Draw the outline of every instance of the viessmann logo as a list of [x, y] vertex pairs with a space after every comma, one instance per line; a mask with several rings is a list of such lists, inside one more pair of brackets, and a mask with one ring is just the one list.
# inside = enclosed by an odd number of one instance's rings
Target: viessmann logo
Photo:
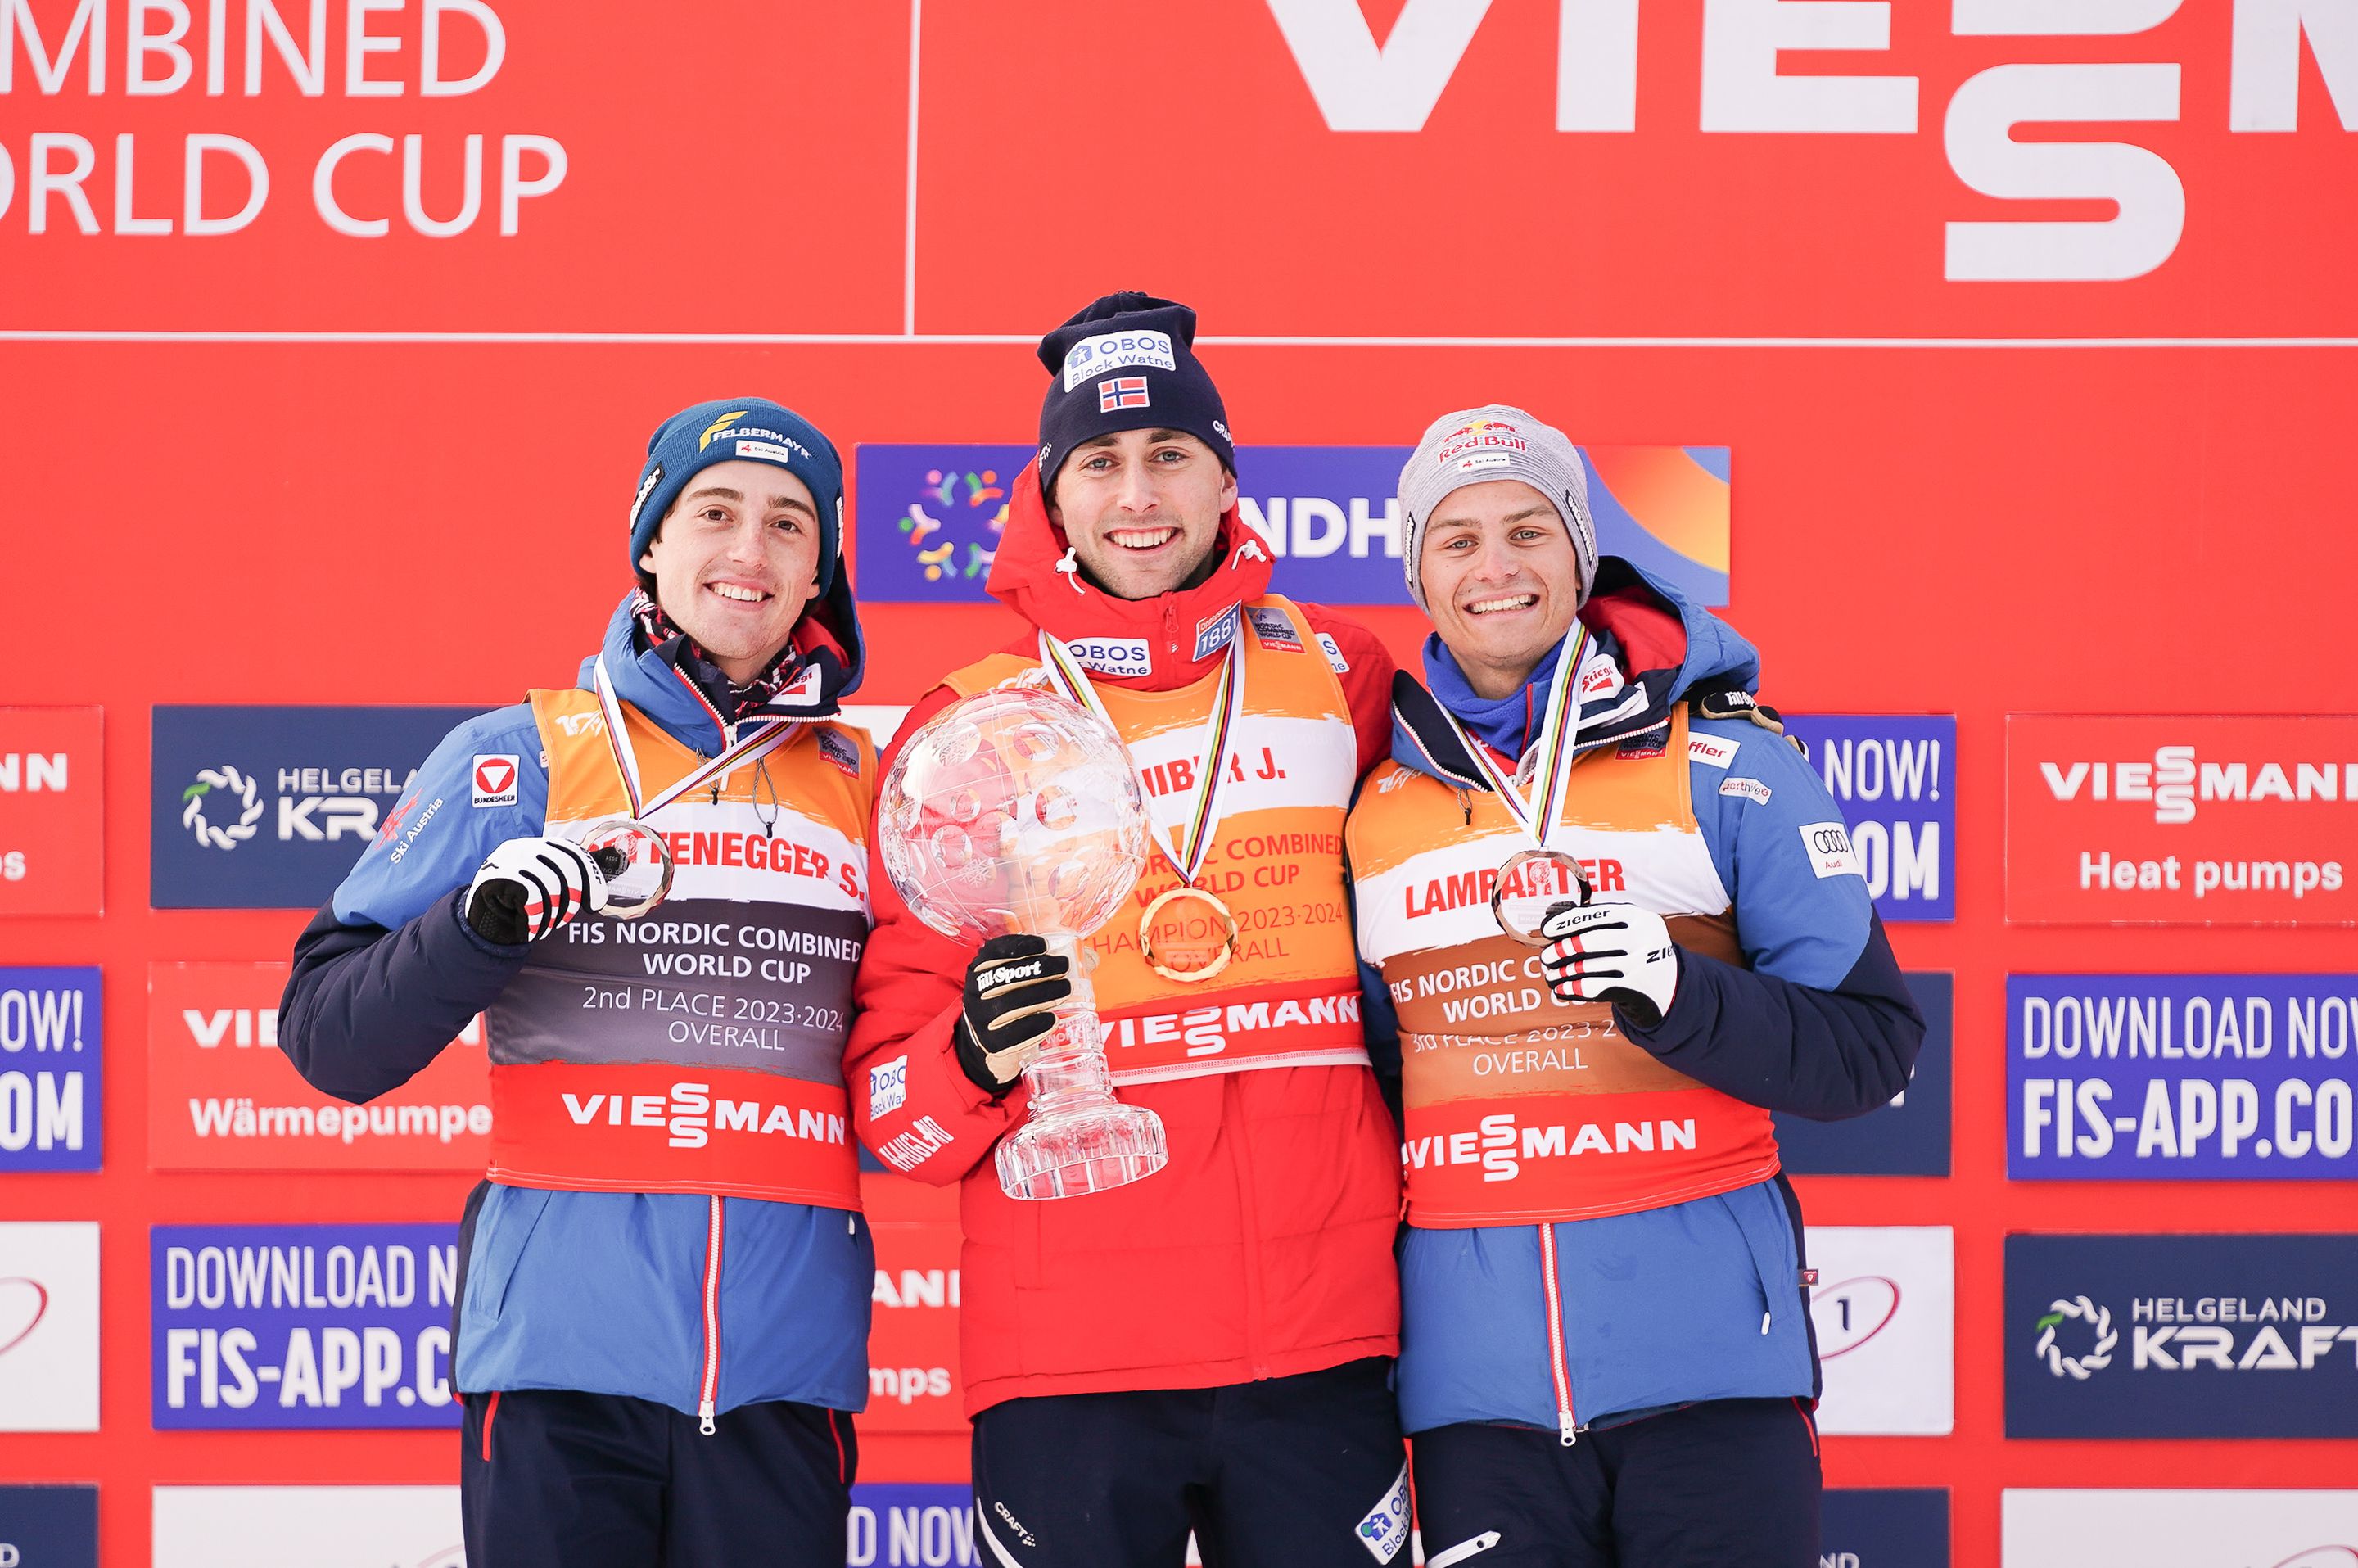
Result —
[[713, 1098], [708, 1082], [676, 1082], [665, 1095], [562, 1092], [565, 1108], [573, 1124], [658, 1129], [665, 1131], [669, 1148], [704, 1148], [715, 1132], [742, 1132], [841, 1145], [847, 1142], [846, 1119], [843, 1115], [750, 1099]]
[[2201, 804], [2281, 802], [2288, 804], [2358, 802], [2358, 762], [2320, 758], [2221, 761], [2203, 759], [2192, 744], [2158, 746], [2149, 760], [2039, 762], [2039, 774], [2053, 799], [2066, 803], [2085, 801], [2151, 804], [2156, 823], [2180, 826], [2194, 821]]

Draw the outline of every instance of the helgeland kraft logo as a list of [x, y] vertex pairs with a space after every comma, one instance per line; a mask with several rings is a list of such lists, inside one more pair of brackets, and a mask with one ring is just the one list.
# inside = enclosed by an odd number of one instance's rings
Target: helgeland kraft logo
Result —
[[[233, 849], [238, 844], [255, 836], [264, 809], [256, 783], [233, 767], [202, 769], [194, 781], [180, 793], [184, 804], [180, 820], [200, 844], [224, 850]], [[209, 806], [207, 796], [218, 788], [223, 794]]]
[[[2054, 1376], [2085, 1379], [2093, 1372], [2110, 1365], [2119, 1336], [2113, 1326], [2110, 1308], [2095, 1305], [2085, 1295], [2067, 1300], [2056, 1300], [2038, 1321], [2039, 1336], [2032, 1348]], [[2077, 1354], [2069, 1354], [2058, 1332], [2072, 1323], [2085, 1326], [2085, 1335], [2074, 1336], [2082, 1345]]]

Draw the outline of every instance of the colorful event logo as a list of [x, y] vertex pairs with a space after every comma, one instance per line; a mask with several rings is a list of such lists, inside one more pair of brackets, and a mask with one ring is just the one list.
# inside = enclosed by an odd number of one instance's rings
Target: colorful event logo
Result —
[[1949, 1492], [1940, 1488], [1829, 1488], [1823, 1493], [1821, 1568], [1949, 1568]]
[[277, 1226], [157, 1226], [151, 1232], [153, 1425], [158, 1429], [325, 1429], [457, 1427], [460, 1410], [450, 1384], [450, 1328], [458, 1274], [455, 1225], [313, 1224]]
[[98, 914], [103, 908], [103, 710], [96, 707], [0, 707], [0, 914]]
[[2007, 717], [2006, 806], [2007, 919], [2031, 924], [2358, 924], [2358, 717], [2093, 717], [2015, 714]]
[[2358, 1235], [2049, 1236], [2016, 1235], [2006, 1238], [2006, 1422], [2007, 1437], [2358, 1437]]
[[0, 1432], [95, 1432], [99, 1425], [100, 1260], [98, 1223], [78, 1222], [0, 1222]]
[[2091, 1568], [2096, 1564], [2139, 1568], [2350, 1568], [2358, 1563], [2358, 1490], [2195, 1489], [2007, 1489], [2002, 1493], [2002, 1561], [2005, 1568]]
[[1805, 742], [1812, 763], [1840, 805], [1870, 891], [1885, 921], [1944, 921], [1953, 918], [1956, 808], [1954, 785], [1956, 722], [1953, 717], [1788, 716], [1786, 731]]
[[[862, 443], [856, 451], [860, 593], [870, 602], [985, 602], [985, 584], [1005, 524], [1012, 481], [1034, 453], [1022, 445]], [[1260, 447], [1238, 449], [1239, 511], [1278, 556], [1275, 591], [1337, 605], [1406, 604], [1397, 483], [1411, 447]], [[1599, 447], [1583, 449], [1601, 551], [1627, 557], [1704, 606], [1727, 602], [1731, 506], [1730, 450], [1713, 447]]]
[[97, 1487], [89, 1486], [38, 1486], [0, 1484], [0, 1568], [97, 1568]]
[[1818, 1277], [1807, 1292], [1824, 1384], [1818, 1429], [1827, 1434], [1943, 1435], [1953, 1430], [1954, 1236], [1948, 1227], [1809, 1227], [1806, 1231], [1807, 1265]]
[[153, 1488], [153, 1563], [156, 1568], [465, 1568], [459, 1490], [456, 1486], [157, 1486]]
[[310, 1087], [277, 1048], [278, 1004], [289, 972], [287, 964], [152, 964], [148, 976], [149, 1164], [157, 1170], [319, 1171], [324, 1170], [481, 1172], [487, 1162], [492, 1116], [481, 1019], [406, 1084], [362, 1107], [347, 1105]]
[[100, 969], [95, 967], [0, 968], [0, 1171], [97, 1171], [102, 1163], [103, 1061]]
[[208, 707], [160, 705], [154, 709], [151, 773], [151, 903], [157, 908], [312, 908], [325, 903], [370, 843], [416, 770], [447, 732], [481, 710], [449, 707]]
[[2353, 1099], [2358, 1099], [2358, 975], [2010, 975], [2006, 987], [2011, 1138], [2007, 1171], [2013, 1179], [2302, 1180], [2358, 1178], [2358, 1155], [2353, 1155]]
[[1792, 1174], [1861, 1174], [1947, 1176], [1951, 1170], [1953, 977], [1947, 973], [1916, 972], [1903, 977], [1926, 1024], [1926, 1033], [1907, 1088], [1886, 1107], [1861, 1117], [1830, 1123], [1781, 1113], [1774, 1117], [1780, 1164]]

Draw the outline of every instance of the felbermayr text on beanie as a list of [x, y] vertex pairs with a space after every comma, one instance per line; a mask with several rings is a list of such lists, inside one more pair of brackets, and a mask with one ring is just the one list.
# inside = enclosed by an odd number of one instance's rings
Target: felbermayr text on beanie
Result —
[[722, 461], [751, 460], [783, 468], [796, 475], [810, 491], [818, 514], [820, 546], [817, 581], [820, 595], [828, 593], [840, 568], [844, 510], [842, 461], [833, 443], [811, 423], [774, 401], [756, 396], [700, 402], [664, 421], [653, 433], [629, 518], [629, 557], [634, 572], [665, 516], [696, 473]]

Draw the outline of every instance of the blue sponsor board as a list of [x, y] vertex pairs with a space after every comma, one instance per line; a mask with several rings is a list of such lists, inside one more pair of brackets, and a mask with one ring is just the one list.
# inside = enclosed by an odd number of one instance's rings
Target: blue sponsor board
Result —
[[1774, 1118], [1781, 1164], [1788, 1173], [1812, 1175], [1851, 1174], [1945, 1176], [1951, 1172], [1953, 978], [1950, 973], [1915, 972], [1903, 977], [1926, 1022], [1926, 1035], [1906, 1091], [1884, 1108], [1847, 1120], [1826, 1123], [1779, 1112]]
[[103, 1076], [101, 971], [97, 967], [0, 967], [0, 1171], [98, 1171], [102, 1164]]
[[969, 1487], [962, 1484], [860, 1483], [853, 1486], [848, 1526], [847, 1564], [851, 1568], [937, 1568], [943, 1564], [973, 1564], [995, 1560], [978, 1553], [972, 1541], [973, 1495]]
[[1941, 1488], [1829, 1488], [1823, 1493], [1820, 1568], [1949, 1568], [1949, 1493]]
[[2009, 1236], [2006, 1242], [2006, 1432], [2008, 1438], [2358, 1437], [2358, 1235], [2184, 1235], [2180, 1236]]
[[153, 1424], [157, 1430], [456, 1428], [460, 1408], [450, 1384], [450, 1327], [458, 1267], [455, 1225], [308, 1224], [272, 1226], [157, 1226], [151, 1232]]
[[481, 710], [450, 707], [241, 707], [164, 705], [154, 708], [151, 772], [151, 905], [159, 908], [311, 908], [324, 903], [368, 845], [417, 768], [447, 732]]
[[1956, 719], [1952, 716], [1786, 715], [1786, 731], [1804, 741], [1812, 762], [1842, 810], [1876, 905], [1885, 921], [1947, 921], [1954, 917]]
[[[867, 602], [981, 602], [1015, 477], [1035, 453], [1026, 445], [861, 443], [856, 449], [858, 591]], [[1406, 605], [1397, 480], [1412, 448], [1250, 446], [1238, 449], [1239, 510], [1271, 544], [1277, 557], [1274, 591], [1331, 605]], [[1586, 453], [1590, 497], [1602, 552], [1626, 557], [1703, 605], [1727, 603], [1728, 573], [1681, 552], [1672, 540], [1724, 561], [1730, 463], [1727, 448], [1658, 449], [1690, 470], [1688, 484], [1624, 481], [1622, 493], [1608, 486]]]
[[2358, 1178], [2358, 1150], [2353, 1150], [2353, 1102], [2358, 1102], [2358, 974], [2179, 975], [2010, 975], [2007, 984], [2010, 1178], [2107, 1180], [2306, 1180]]
[[0, 1568], [97, 1568], [97, 1489], [92, 1486], [0, 1485]]

